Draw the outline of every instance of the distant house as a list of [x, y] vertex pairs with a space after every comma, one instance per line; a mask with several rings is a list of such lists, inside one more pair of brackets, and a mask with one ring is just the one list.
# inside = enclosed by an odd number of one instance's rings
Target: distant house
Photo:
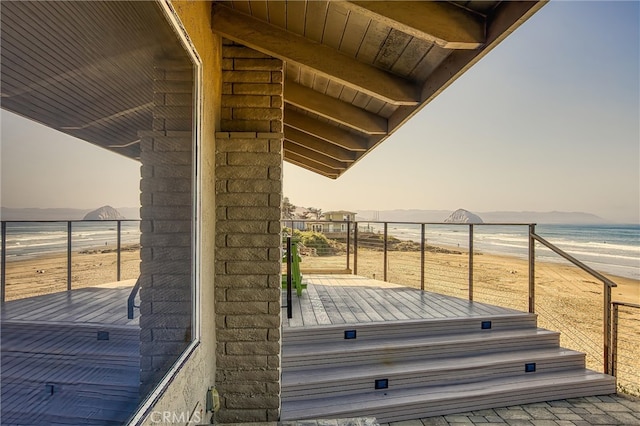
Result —
[[306, 222], [306, 229], [317, 232], [325, 233], [340, 233], [347, 232], [348, 226], [347, 222], [351, 222], [355, 221], [356, 213], [347, 211], [339, 210], [341, 211], [336, 211], [324, 212], [323, 217], [324, 221], [312, 222]]

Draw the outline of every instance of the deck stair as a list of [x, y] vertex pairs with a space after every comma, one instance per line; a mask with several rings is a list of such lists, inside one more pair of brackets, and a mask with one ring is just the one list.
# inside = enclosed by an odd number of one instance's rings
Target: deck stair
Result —
[[75, 323], [10, 321], [2, 321], [2, 424], [122, 424], [136, 407], [139, 399], [139, 327], [108, 324], [81, 324]]
[[282, 379], [282, 420], [374, 416], [382, 423], [497, 407], [575, 397], [615, 393], [614, 377], [586, 370], [584, 354], [559, 347], [559, 333], [538, 328], [535, 314], [515, 313], [469, 318], [445, 318], [351, 325], [333, 325], [283, 329]]

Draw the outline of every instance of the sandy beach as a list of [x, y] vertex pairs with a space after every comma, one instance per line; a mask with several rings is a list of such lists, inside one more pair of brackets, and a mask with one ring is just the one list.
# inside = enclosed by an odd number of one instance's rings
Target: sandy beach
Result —
[[[60, 253], [29, 259], [6, 262], [6, 301], [63, 291], [67, 290], [67, 258], [66, 253]], [[102, 285], [117, 281], [117, 254], [114, 249], [104, 250], [83, 251], [72, 253], [72, 289]], [[139, 268], [140, 258], [138, 245], [132, 245], [121, 248], [121, 280], [136, 279], [139, 275]]]

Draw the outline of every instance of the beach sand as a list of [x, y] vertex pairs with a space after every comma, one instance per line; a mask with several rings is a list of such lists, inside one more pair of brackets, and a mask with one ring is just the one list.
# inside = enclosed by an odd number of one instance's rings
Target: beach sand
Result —
[[[7, 261], [6, 266], [6, 285], [5, 296], [7, 301], [67, 290], [67, 258], [66, 253], [59, 253], [31, 259]], [[117, 256], [116, 251], [112, 250], [86, 251], [72, 253], [72, 289], [102, 285], [117, 281]], [[136, 279], [139, 275], [140, 254], [138, 245], [124, 246], [121, 251], [121, 280]]]
[[[536, 285], [535, 304], [539, 327], [561, 332], [561, 346], [587, 353], [587, 367], [599, 371], [603, 370], [603, 284], [574, 266], [568, 264], [536, 262]], [[528, 307], [528, 261], [514, 257], [476, 253], [473, 259], [473, 300], [477, 301], [527, 311]], [[66, 253], [34, 259], [7, 262], [6, 281], [6, 299], [10, 300], [66, 290]], [[467, 299], [469, 295], [469, 255], [460, 249], [458, 253], [427, 252], [425, 262], [425, 290]], [[640, 339], [640, 310], [622, 307], [620, 311], [618, 353], [619, 368], [618, 373], [619, 383], [628, 393], [640, 395], [640, 358], [636, 354]], [[72, 259], [72, 288], [97, 286], [116, 281], [116, 252], [74, 253]], [[388, 251], [387, 281], [420, 289], [420, 253], [413, 251]], [[384, 274], [382, 251], [359, 249], [357, 274], [383, 280]], [[610, 277], [619, 286], [612, 289], [612, 300], [640, 304], [640, 281], [621, 277]], [[338, 256], [304, 256], [301, 266], [305, 269], [314, 268], [345, 269], [347, 257], [343, 254]], [[139, 250], [134, 246], [122, 251], [121, 280], [134, 279], [139, 275]], [[353, 254], [351, 254], [351, 268], [353, 268]]]

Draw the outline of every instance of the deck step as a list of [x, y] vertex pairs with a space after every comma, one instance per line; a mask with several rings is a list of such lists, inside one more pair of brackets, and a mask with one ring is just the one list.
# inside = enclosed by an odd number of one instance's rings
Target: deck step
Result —
[[347, 396], [336, 396], [294, 401], [282, 400], [281, 420], [367, 416], [375, 416], [380, 423], [399, 421], [504, 406], [584, 396], [610, 394], [615, 392], [615, 379], [610, 376], [581, 369], [557, 373], [536, 373], [522, 377], [505, 377], [470, 383], [393, 390], [389, 389], [365, 392]]
[[344, 340], [334, 343], [294, 345], [287, 343], [283, 346], [282, 355], [283, 372], [328, 367], [357, 365], [374, 363], [391, 364], [407, 361], [449, 358], [471, 354], [478, 355], [499, 352], [557, 348], [559, 344], [559, 333], [543, 329], [531, 329], [498, 331], [488, 330], [480, 332], [457, 334], [450, 336], [441, 335], [425, 337], [420, 336], [397, 339], [387, 339], [358, 341], [354, 340]]
[[410, 320], [398, 322], [381, 322], [363, 323], [355, 325], [330, 325], [312, 327], [286, 328], [283, 333], [283, 340], [288, 344], [322, 343], [327, 342], [337, 342], [345, 339], [345, 333], [355, 334], [357, 341], [378, 340], [386, 338], [398, 338], [418, 336], [438, 336], [472, 332], [489, 328], [495, 331], [520, 329], [537, 327], [537, 315], [528, 313], [517, 313], [486, 316], [451, 318], [438, 318], [415, 320]]
[[84, 325], [70, 323], [60, 324], [28, 324], [11, 321], [2, 322], [1, 330], [2, 334], [2, 354], [33, 354], [44, 353], [54, 356], [62, 356], [66, 355], [76, 357], [82, 356], [93, 357], [95, 361], [99, 363], [106, 358], [130, 358], [131, 351], [136, 351], [140, 343], [140, 332], [137, 327], [108, 325], [104, 326]]
[[2, 375], [1, 395], [3, 424], [107, 424], [122, 424], [138, 404], [140, 379], [140, 329], [136, 326], [105, 324], [86, 324], [66, 322], [29, 322], [17, 320], [6, 320], [1, 324], [2, 342], [1, 353]]
[[542, 350], [496, 353], [484, 355], [466, 356], [433, 360], [414, 360], [398, 363], [371, 363], [352, 366], [293, 371], [285, 370], [282, 375], [282, 399], [288, 401], [350, 395], [374, 390], [376, 381], [382, 379], [387, 380], [389, 390], [416, 388], [420, 387], [452, 385], [458, 383], [471, 383], [508, 376], [518, 377], [532, 374], [525, 371], [527, 365], [535, 364], [535, 372], [539, 374], [560, 371], [585, 369], [585, 357], [583, 353], [559, 348], [551, 348]]

